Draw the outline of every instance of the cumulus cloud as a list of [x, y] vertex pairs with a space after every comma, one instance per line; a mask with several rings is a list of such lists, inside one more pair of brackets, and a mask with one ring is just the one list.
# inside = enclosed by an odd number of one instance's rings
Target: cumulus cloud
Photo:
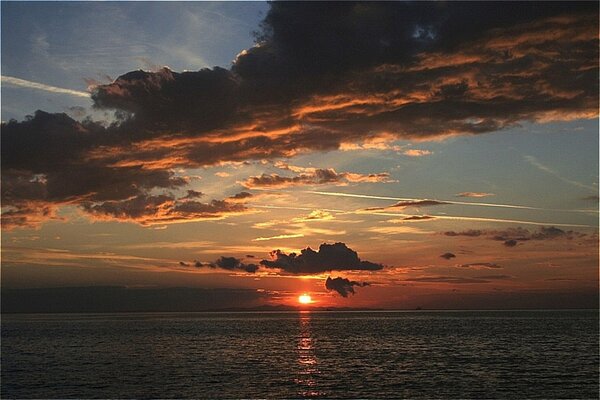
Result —
[[335, 278], [327, 277], [325, 284], [326, 289], [330, 291], [335, 291], [343, 297], [348, 297], [349, 294], [355, 294], [354, 286], [362, 287], [369, 286], [369, 283], [363, 282], [352, 281], [348, 279], [340, 277]]
[[[270, 259], [264, 259], [258, 264], [266, 269], [276, 269], [286, 273], [297, 274], [317, 274], [334, 270], [339, 271], [375, 271], [383, 269], [383, 265], [360, 259], [357, 253], [348, 247], [343, 243], [340, 242], [332, 244], [322, 243], [317, 252], [308, 247], [300, 251], [300, 254], [292, 253], [287, 254], [279, 250], [275, 250], [270, 253]], [[241, 269], [247, 272], [255, 272], [254, 266], [252, 271], [248, 271], [247, 265], [240, 260], [232, 257], [222, 257], [215, 262], [207, 263], [195, 262], [196, 267], [207, 267], [229, 269]]]
[[[526, 121], [566, 120], [598, 117], [598, 3], [516, 3], [511, 8], [501, 4], [405, 2], [331, 3], [326, 5], [308, 2], [273, 2], [262, 24], [255, 46], [240, 53], [230, 69], [216, 68], [178, 73], [165, 68], [153, 72], [130, 71], [109, 84], [92, 87], [91, 97], [95, 109], [115, 111], [119, 121], [108, 126], [90, 121], [78, 122], [64, 114], [50, 114], [39, 111], [26, 121], [2, 123], [1, 153], [3, 205], [26, 209], [127, 200], [137, 196], [150, 196], [153, 189], [179, 189], [188, 183], [171, 171], [177, 167], [191, 168], [232, 162], [293, 157], [306, 152], [338, 149], [346, 145], [406, 139], [439, 139], [450, 135], [479, 134], [495, 131]], [[344, 180], [357, 182], [386, 180], [384, 176], [345, 175]], [[265, 182], [282, 182], [279, 176], [266, 176]], [[3, 190], [6, 182], [17, 191], [8, 194]], [[328, 171], [315, 181], [328, 180]], [[36, 175], [44, 178], [44, 183], [35, 182]]]
[[332, 244], [322, 243], [317, 252], [308, 247], [305, 249], [301, 250], [300, 254], [292, 253], [287, 254], [279, 250], [271, 251], [271, 260], [264, 260], [260, 263], [267, 268], [276, 268], [291, 273], [303, 273], [312, 274], [321, 273], [334, 270], [340, 271], [347, 270], [362, 270], [373, 271], [383, 269], [383, 265], [367, 261], [361, 260], [356, 252], [349, 248], [343, 243], [340, 242]]

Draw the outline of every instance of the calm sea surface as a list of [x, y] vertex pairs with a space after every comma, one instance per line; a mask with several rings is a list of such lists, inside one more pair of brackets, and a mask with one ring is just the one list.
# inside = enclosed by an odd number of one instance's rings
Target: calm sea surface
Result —
[[598, 398], [599, 347], [597, 311], [489, 311], [485, 312], [363, 312], [261, 313], [159, 313], [137, 314], [3, 315], [1, 329], [1, 398], [306, 398], [310, 397], [353, 398]]

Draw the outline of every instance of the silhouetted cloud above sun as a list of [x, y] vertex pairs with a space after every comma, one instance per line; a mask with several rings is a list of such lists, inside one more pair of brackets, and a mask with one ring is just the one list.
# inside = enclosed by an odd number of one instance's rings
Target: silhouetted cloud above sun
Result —
[[343, 297], [348, 297], [349, 294], [355, 294], [354, 286], [360, 287], [369, 286], [369, 283], [363, 282], [352, 281], [348, 279], [339, 277], [335, 278], [328, 277], [325, 282], [325, 287], [327, 290], [334, 291], [338, 293]]
[[[357, 253], [343, 243], [339, 242], [332, 244], [324, 243], [320, 245], [318, 250], [314, 251], [309, 247], [301, 250], [299, 254], [293, 252], [288, 254], [280, 250], [273, 250], [270, 254], [271, 259], [264, 259], [259, 263], [263, 268], [280, 270], [285, 273], [298, 274], [319, 274], [324, 272], [337, 271], [376, 271], [384, 269], [383, 265], [360, 259]], [[210, 263], [195, 262], [195, 266], [200, 267], [207, 267], [227, 269], [231, 270], [238, 269], [244, 270], [247, 272], [256, 272], [257, 269], [255, 264], [245, 264], [240, 260], [233, 257], [221, 257], [217, 261]]]

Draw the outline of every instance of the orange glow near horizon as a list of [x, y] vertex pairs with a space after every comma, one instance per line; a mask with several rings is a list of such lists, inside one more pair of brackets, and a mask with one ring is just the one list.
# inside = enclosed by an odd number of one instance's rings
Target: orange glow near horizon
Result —
[[299, 303], [304, 305], [307, 304], [311, 304], [313, 301], [310, 295], [306, 294], [303, 294], [298, 297], [298, 301]]

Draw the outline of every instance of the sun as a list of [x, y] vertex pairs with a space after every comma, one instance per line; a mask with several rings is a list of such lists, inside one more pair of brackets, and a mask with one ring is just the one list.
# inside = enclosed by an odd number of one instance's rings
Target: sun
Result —
[[310, 295], [306, 294], [303, 294], [298, 297], [298, 302], [302, 304], [308, 304], [312, 303], [312, 299]]

